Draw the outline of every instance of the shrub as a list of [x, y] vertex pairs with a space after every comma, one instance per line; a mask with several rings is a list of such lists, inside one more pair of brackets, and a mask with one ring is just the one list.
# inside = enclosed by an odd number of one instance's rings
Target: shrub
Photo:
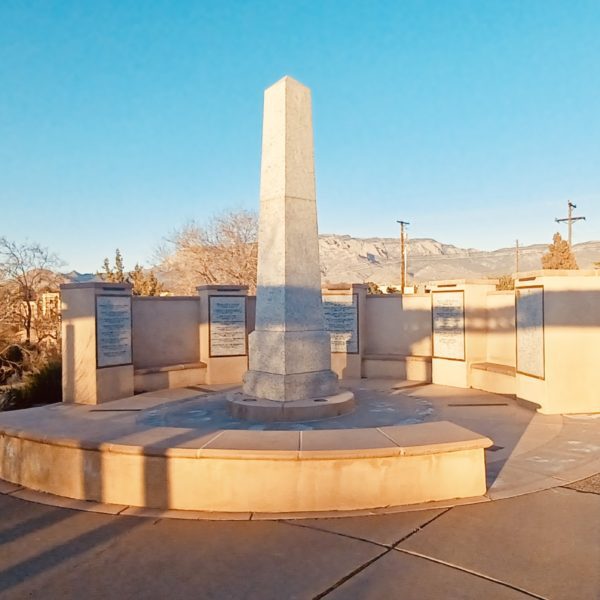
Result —
[[511, 275], [504, 275], [499, 278], [499, 282], [495, 288], [499, 291], [515, 290], [514, 280]]
[[367, 293], [370, 294], [375, 294], [379, 295], [383, 294], [383, 292], [379, 286], [374, 282], [369, 281], [371, 282], [368, 282], [368, 289]]
[[14, 386], [4, 386], [0, 387], [0, 411], [4, 411], [15, 410], [22, 407], [20, 406], [21, 398], [21, 389], [24, 387], [23, 384], [18, 384]]
[[28, 375], [22, 384], [5, 388], [0, 397], [0, 410], [12, 410], [28, 408], [35, 405], [62, 402], [62, 368], [60, 360], [52, 359], [34, 372]]
[[62, 401], [62, 366], [60, 361], [54, 359], [43, 366], [35, 373], [31, 374], [28, 379], [25, 389], [25, 397], [31, 405], [56, 403]]
[[9, 344], [0, 354], [0, 385], [10, 384], [12, 380], [19, 380], [23, 373], [24, 367], [27, 360], [27, 357], [23, 348], [16, 344]]

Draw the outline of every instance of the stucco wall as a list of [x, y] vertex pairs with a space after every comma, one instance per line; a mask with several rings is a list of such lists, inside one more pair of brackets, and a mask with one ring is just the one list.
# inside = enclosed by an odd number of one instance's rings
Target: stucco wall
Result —
[[504, 291], [502, 292], [492, 292], [487, 295], [487, 361], [514, 367], [516, 363], [515, 312], [515, 296], [514, 291]]
[[[199, 297], [133, 297], [133, 347], [134, 367], [141, 368], [195, 362], [199, 361]], [[386, 354], [431, 356], [431, 319], [430, 298], [429, 294], [401, 296], [397, 295], [367, 296], [365, 330], [361, 333], [366, 341], [365, 354]], [[254, 330], [256, 297], [249, 296], [247, 302], [248, 333]]]
[[428, 294], [416, 295], [368, 295], [366, 303], [366, 347], [365, 354], [386, 354], [431, 356], [431, 300]]
[[133, 359], [135, 368], [158, 367], [199, 361], [199, 315], [200, 299], [193, 297], [133, 297], [132, 308], [132, 322]]
[[[93, 404], [133, 394], [133, 368], [163, 367], [207, 361], [207, 373], [217, 360], [224, 364], [222, 375], [216, 369], [212, 383], [239, 383], [247, 365], [245, 357], [201, 358], [200, 349], [203, 332], [207, 327], [206, 299], [199, 297], [132, 297], [132, 342], [133, 365], [96, 369], [95, 296], [100, 295], [131, 294], [127, 286], [109, 287], [114, 284], [93, 283], [89, 284], [67, 284], [61, 287], [63, 328], [63, 390], [65, 401]], [[515, 389], [518, 396], [537, 404], [547, 413], [597, 412], [600, 408], [600, 344], [600, 274], [590, 271], [540, 271], [518, 275], [516, 287], [543, 287], [543, 343], [523, 348], [526, 355], [534, 351], [544, 359], [545, 368], [541, 375], [516, 374]], [[491, 281], [461, 282], [437, 282], [437, 287], [442, 290], [465, 288], [466, 360], [452, 362], [439, 357], [432, 360], [432, 378], [434, 382], [466, 388], [470, 385], [468, 375], [471, 363], [485, 361], [515, 367], [516, 363], [515, 292], [495, 292]], [[394, 361], [395, 356], [431, 357], [431, 294], [403, 295], [366, 296], [363, 307], [359, 310], [361, 355], [368, 358], [365, 363], [387, 362], [375, 355], [393, 355], [385, 359], [395, 368], [404, 361]], [[248, 331], [254, 330], [256, 300], [252, 295], [247, 302]], [[448, 377], [441, 378], [440, 362], [445, 360]], [[236, 370], [223, 361], [238, 358]], [[495, 373], [492, 368], [477, 371]], [[343, 375], [343, 367], [337, 369]]]

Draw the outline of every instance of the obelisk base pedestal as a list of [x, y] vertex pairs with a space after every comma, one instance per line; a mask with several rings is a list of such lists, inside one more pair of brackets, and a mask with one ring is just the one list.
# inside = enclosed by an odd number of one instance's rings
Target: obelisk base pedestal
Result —
[[330, 370], [325, 370], [316, 372], [285, 374], [276, 374], [250, 370], [244, 374], [244, 393], [249, 396], [281, 402], [304, 400], [334, 395], [338, 394], [338, 376]]
[[353, 411], [356, 405], [354, 394], [346, 390], [333, 395], [317, 397], [316, 398], [282, 402], [253, 397], [241, 392], [228, 393], [229, 411], [233, 417], [249, 421], [264, 422], [264, 423], [273, 422], [310, 421], [336, 417]]

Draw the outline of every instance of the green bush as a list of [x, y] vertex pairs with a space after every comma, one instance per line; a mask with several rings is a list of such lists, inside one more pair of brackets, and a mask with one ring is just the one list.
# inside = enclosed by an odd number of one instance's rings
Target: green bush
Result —
[[29, 374], [23, 384], [6, 388], [0, 396], [0, 411], [13, 410], [27, 408], [31, 407], [35, 405], [56, 403], [62, 401], [62, 370], [60, 360], [54, 359], [39, 368], [36, 372]]

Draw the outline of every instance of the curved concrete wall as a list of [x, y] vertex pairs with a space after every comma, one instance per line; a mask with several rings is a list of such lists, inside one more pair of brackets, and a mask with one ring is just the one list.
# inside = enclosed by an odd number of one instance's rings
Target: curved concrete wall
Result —
[[[94, 297], [100, 293], [130, 295], [129, 285], [99, 284], [62, 285], [63, 323], [63, 390], [65, 401], [92, 404], [123, 397], [133, 392], [134, 369], [172, 367], [207, 362], [207, 384], [239, 383], [246, 368], [245, 355], [237, 358], [235, 368], [224, 358], [210, 357], [207, 349], [207, 315], [202, 316], [202, 299], [198, 297], [132, 298], [132, 344], [133, 364], [101, 370], [96, 364], [95, 314]], [[545, 373], [537, 379], [524, 373], [517, 374], [515, 394], [541, 406], [546, 413], [598, 412], [598, 357], [600, 322], [600, 275], [591, 271], [540, 271], [517, 275], [517, 287], [542, 286], [544, 302], [543, 343], [537, 354], [543, 353]], [[359, 311], [360, 352], [355, 355], [334, 354], [333, 364], [340, 375], [352, 378], [367, 376], [410, 377], [428, 381], [428, 375], [409, 375], [404, 366], [404, 357], [432, 357], [431, 294], [366, 296]], [[516, 366], [515, 292], [494, 292], [495, 284], [491, 280], [473, 281], [458, 280], [429, 284], [442, 290], [467, 288], [471, 291], [465, 301], [465, 361], [445, 361], [443, 370], [438, 356], [432, 360], [433, 382], [460, 387], [482, 386], [471, 380], [472, 363], [485, 372], [477, 375], [478, 379], [501, 379], [508, 383]], [[247, 297], [247, 332], [254, 330], [255, 297]], [[369, 370], [369, 361], [383, 371]], [[514, 393], [509, 384], [501, 393]], [[483, 386], [490, 391], [501, 389]]]

